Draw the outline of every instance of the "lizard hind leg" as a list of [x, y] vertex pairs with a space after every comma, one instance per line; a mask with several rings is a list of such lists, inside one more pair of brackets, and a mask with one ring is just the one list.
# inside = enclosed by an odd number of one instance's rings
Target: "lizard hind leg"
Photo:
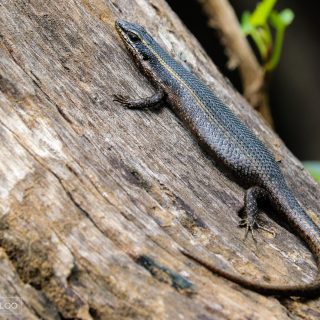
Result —
[[255, 240], [254, 234], [253, 232], [254, 228], [258, 228], [271, 233], [274, 235], [274, 231], [266, 228], [260, 224], [257, 220], [259, 212], [258, 204], [258, 200], [264, 199], [268, 199], [267, 191], [260, 187], [255, 186], [248, 189], [246, 192], [244, 199], [244, 205], [243, 209], [244, 217], [240, 222], [239, 226], [246, 228], [244, 239], [245, 239], [250, 231], [254, 240]]

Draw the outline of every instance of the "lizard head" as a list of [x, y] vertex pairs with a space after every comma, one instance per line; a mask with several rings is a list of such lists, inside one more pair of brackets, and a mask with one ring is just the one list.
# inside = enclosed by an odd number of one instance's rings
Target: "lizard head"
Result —
[[129, 51], [134, 55], [134, 57], [140, 60], [148, 60], [151, 56], [151, 52], [149, 48], [150, 44], [151, 37], [143, 27], [137, 24], [128, 22], [124, 20], [117, 20], [115, 24], [117, 30], [120, 36], [124, 42]]
[[137, 24], [122, 20], [117, 20], [115, 23], [115, 27], [124, 43], [127, 48], [132, 55], [135, 61], [138, 66], [142, 67], [142, 71], [147, 75], [159, 82], [162, 80], [157, 76], [161, 71], [161, 67], [163, 68], [164, 63], [163, 60], [171, 59], [169, 56], [145, 29], [142, 25]]

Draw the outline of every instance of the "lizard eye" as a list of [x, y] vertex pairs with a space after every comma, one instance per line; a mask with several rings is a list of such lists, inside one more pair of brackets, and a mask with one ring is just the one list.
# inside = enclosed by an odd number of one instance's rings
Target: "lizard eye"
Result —
[[140, 39], [136, 34], [132, 32], [128, 32], [128, 36], [131, 41], [136, 42], [140, 40]]

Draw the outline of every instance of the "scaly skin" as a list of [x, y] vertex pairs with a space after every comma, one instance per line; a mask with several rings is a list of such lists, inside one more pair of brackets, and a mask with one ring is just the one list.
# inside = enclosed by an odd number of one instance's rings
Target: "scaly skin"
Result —
[[[301, 207], [292, 192], [288, 187], [277, 163], [270, 151], [265, 146], [243, 122], [235, 116], [229, 108], [202, 82], [174, 59], [139, 25], [120, 20], [116, 24], [116, 28], [129, 51], [137, 64], [158, 90], [156, 94], [149, 98], [137, 100], [132, 100], [116, 95], [115, 100], [130, 108], [143, 108], [155, 106], [165, 100], [177, 115], [192, 132], [202, 146], [214, 157], [233, 173], [243, 185], [249, 186], [245, 198], [245, 204], [244, 208], [247, 218], [246, 223], [248, 231], [254, 227], [258, 211], [257, 202], [259, 198], [267, 198], [270, 202], [297, 233], [307, 244], [314, 255], [319, 269], [320, 263], [320, 231]], [[320, 282], [319, 275], [313, 283], [290, 286], [281, 286], [255, 283], [219, 269], [204, 259], [193, 253], [183, 250], [183, 254], [196, 261], [212, 271], [249, 289], [268, 295], [295, 296], [311, 296], [320, 295]]]

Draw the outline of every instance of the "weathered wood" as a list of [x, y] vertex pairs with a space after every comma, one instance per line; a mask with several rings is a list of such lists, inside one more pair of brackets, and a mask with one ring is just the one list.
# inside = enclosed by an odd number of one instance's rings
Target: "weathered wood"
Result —
[[304, 302], [289, 299], [282, 301], [251, 292], [212, 274], [179, 254], [178, 248], [182, 247], [202, 252], [227, 269], [252, 279], [277, 283], [309, 282], [317, 272], [309, 252], [297, 238], [274, 222], [265, 218], [276, 233], [275, 239], [265, 232], [259, 233], [257, 247], [251, 239], [243, 241], [244, 230], [238, 228], [238, 211], [242, 204], [244, 191], [212, 163], [169, 109], [158, 112], [125, 110], [112, 101], [112, 94], [119, 93], [142, 97], [152, 93], [152, 87], [134, 66], [114, 28], [114, 19], [121, 17], [145, 25], [159, 42], [209, 84], [215, 91], [268, 145], [281, 161], [281, 166], [290, 184], [303, 205], [318, 223], [320, 210], [320, 189], [278, 138], [224, 79], [193, 37], [166, 4], [162, 0], [109, 1], [93, 0], [71, 1], [1, 0], [0, 5], [0, 194], [1, 296], [20, 296], [23, 302], [22, 314], [7, 316], [11, 319], [55, 319], [76, 317], [86, 319], [260, 319], [318, 318], [320, 313], [319, 300]]

